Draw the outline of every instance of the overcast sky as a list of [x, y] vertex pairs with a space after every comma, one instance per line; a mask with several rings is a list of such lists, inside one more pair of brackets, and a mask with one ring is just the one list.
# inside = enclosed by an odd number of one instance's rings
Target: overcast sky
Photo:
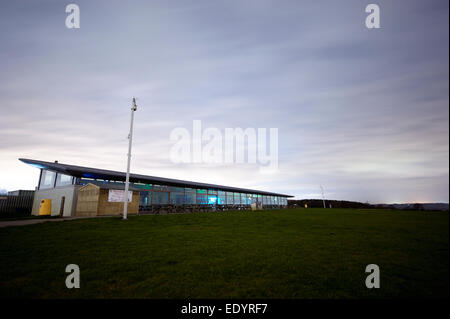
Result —
[[[124, 171], [126, 167], [127, 138], [131, 97], [138, 97], [138, 110], [135, 115], [132, 172], [292, 194], [297, 198], [319, 198], [322, 184], [327, 198], [387, 203], [400, 202], [449, 202], [449, 51], [449, 5], [447, 0], [424, 1], [377, 1], [381, 10], [381, 29], [365, 28], [365, 7], [372, 1], [268, 1], [264, 0], [120, 1], [74, 1], [81, 9], [80, 29], [67, 29], [66, 24], [65, 1], [15, 1], [2, 2], [0, 13], [0, 189], [35, 189], [40, 171], [17, 160], [21, 157]], [[201, 120], [203, 127], [230, 128], [278, 128], [279, 146], [279, 169], [271, 174], [263, 174], [256, 164], [174, 164], [169, 160], [170, 132], [178, 126], [192, 131], [192, 120]]]

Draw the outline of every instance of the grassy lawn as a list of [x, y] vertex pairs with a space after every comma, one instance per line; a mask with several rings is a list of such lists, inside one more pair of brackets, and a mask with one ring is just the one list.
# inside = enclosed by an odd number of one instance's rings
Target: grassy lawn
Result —
[[39, 216], [27, 215], [23, 216], [11, 214], [12, 215], [2, 216], [0, 214], [0, 221], [9, 221], [24, 220], [43, 219], [51, 219], [60, 218], [60, 216]]
[[[449, 297], [449, 216], [447, 212], [331, 209], [290, 209], [254, 212], [203, 213], [184, 215], [135, 216], [126, 221], [115, 218], [87, 219], [0, 228], [0, 297], [58, 298], [325, 298], [362, 298]], [[365, 286], [365, 266], [374, 263], [380, 267], [382, 288], [369, 290]], [[81, 271], [81, 289], [67, 289], [65, 285], [65, 267], [69, 264], [78, 264]]]

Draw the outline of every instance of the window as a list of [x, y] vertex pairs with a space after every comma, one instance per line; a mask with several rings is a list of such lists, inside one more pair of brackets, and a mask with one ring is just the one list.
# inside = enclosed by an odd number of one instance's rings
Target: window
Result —
[[143, 191], [141, 192], [140, 193], [139, 206], [148, 207], [146, 206], [151, 206], [152, 200], [152, 192], [150, 191]]
[[56, 186], [60, 186], [71, 185], [72, 183], [73, 178], [72, 176], [58, 173], [57, 175], [56, 182]]
[[184, 190], [183, 188], [174, 188], [173, 186], [172, 190], [176, 190], [170, 192], [170, 204], [181, 205], [183, 205], [185, 201], [185, 197]]
[[262, 204], [262, 195], [258, 194], [257, 197], [257, 202], [258, 204]]
[[246, 194], [241, 193], [240, 196], [240, 204], [245, 205], [246, 203]]
[[92, 178], [84, 178], [84, 177], [80, 179], [80, 184], [83, 185], [83, 186], [88, 184], [89, 183], [97, 185], [101, 185], [101, 183], [100, 183], [94, 179]]
[[54, 186], [56, 174], [55, 172], [44, 170], [42, 170], [41, 180], [40, 182], [39, 189], [42, 189], [53, 188]]
[[207, 195], [205, 194], [198, 194], [198, 190], [197, 193], [197, 204], [202, 205], [206, 205], [207, 203]]
[[208, 205], [216, 205], [217, 203], [217, 195], [208, 195]]
[[226, 192], [226, 204], [228, 205], [232, 205], [233, 203], [233, 193], [231, 192]]
[[196, 189], [189, 188], [185, 188], [185, 203], [188, 204], [193, 205], [191, 204], [196, 204]]
[[246, 198], [246, 204], [249, 205], [252, 203], [252, 194], [245, 194]]
[[208, 205], [216, 205], [217, 203], [217, 191], [215, 190], [210, 190], [212, 189], [208, 190]]
[[224, 191], [218, 191], [218, 200], [217, 204], [221, 205], [225, 205], [226, 203], [226, 196]]
[[152, 197], [153, 195], [153, 204], [160, 205], [166, 205], [168, 204], [169, 194], [168, 192], [153, 192]]
[[164, 185], [151, 185], [153, 186], [153, 190], [162, 191], [169, 191], [169, 187]]
[[239, 204], [241, 203], [240, 194], [241, 193], [234, 193], [234, 204]]
[[[151, 190], [152, 188], [150, 184], [138, 183], [133, 183], [134, 188], [142, 189], [147, 190]], [[110, 183], [109, 180], [108, 183]]]

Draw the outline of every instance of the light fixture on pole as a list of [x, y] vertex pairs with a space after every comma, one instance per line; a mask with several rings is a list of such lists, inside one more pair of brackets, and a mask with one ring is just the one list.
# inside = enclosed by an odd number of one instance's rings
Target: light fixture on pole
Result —
[[126, 220], [127, 218], [128, 195], [129, 189], [129, 181], [130, 169], [131, 153], [132, 141], [133, 131], [133, 127], [134, 113], [137, 109], [135, 98], [133, 97], [132, 101], [131, 114], [130, 127], [130, 131], [128, 136], [129, 142], [127, 158], [127, 167], [126, 178], [124, 196], [123, 198], [124, 202], [123, 215], [123, 219]]
[[326, 208], [325, 202], [324, 191], [322, 185], [320, 185], [321, 191], [322, 193], [323, 207]]

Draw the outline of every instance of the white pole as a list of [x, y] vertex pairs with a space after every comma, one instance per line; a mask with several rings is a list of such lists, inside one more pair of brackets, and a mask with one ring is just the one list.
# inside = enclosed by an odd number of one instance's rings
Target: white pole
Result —
[[321, 190], [322, 194], [323, 203], [323, 207], [326, 208], [325, 202], [324, 191], [322, 185], [320, 185]]
[[133, 97], [131, 110], [130, 131], [128, 136], [129, 142], [128, 152], [127, 157], [127, 165], [126, 180], [125, 185], [124, 200], [123, 219], [126, 220], [127, 218], [128, 195], [129, 189], [129, 180], [130, 170], [131, 152], [132, 142], [133, 128], [134, 112], [135, 112], [137, 108], [135, 98]]

